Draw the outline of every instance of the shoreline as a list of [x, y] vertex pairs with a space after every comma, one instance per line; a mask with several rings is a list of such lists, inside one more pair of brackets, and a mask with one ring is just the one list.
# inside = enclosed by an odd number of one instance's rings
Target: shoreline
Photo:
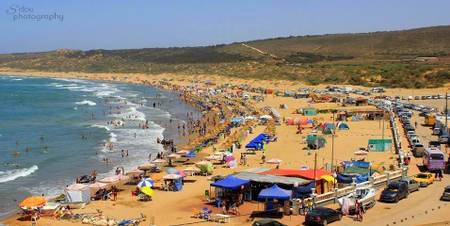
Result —
[[[51, 79], [56, 78], [62, 78], [83, 80], [87, 81], [102, 82], [107, 82], [119, 84], [125, 84], [141, 86], [147, 88], [151, 88], [159, 91], [157, 92], [164, 92], [173, 94], [181, 104], [182, 103], [190, 106], [197, 112], [192, 112], [197, 115], [198, 119], [201, 119], [201, 113], [196, 106], [191, 103], [186, 102], [183, 98], [180, 97], [180, 93], [175, 90], [166, 88], [152, 84], [140, 83], [135, 81], [129, 82], [131, 81], [126, 82], [111, 80], [103, 79], [105, 80], [89, 79], [85, 78], [81, 79], [77, 77], [55, 76], [48, 76], [42, 75], [36, 76], [31, 74], [25, 73], [24, 74], [20, 73], [13, 74], [11, 73], [4, 73], [0, 72], [0, 76], [32, 77], [47, 78]], [[157, 123], [163, 123], [154, 121], [165, 130], [161, 134], [164, 138], [173, 140], [175, 147], [179, 148], [188, 145], [188, 137], [184, 137], [174, 128], [172, 126], [164, 127], [164, 125]], [[20, 214], [20, 209], [15, 208], [10, 211], [6, 212], [0, 218], [0, 222], [8, 220], [12, 218], [17, 218], [18, 214]], [[161, 107], [160, 110], [166, 111], [173, 115], [167, 108], [169, 107]], [[118, 166], [112, 166], [111, 170], [102, 174], [106, 174], [111, 171]], [[63, 194], [64, 188], [61, 188], [61, 192], [59, 192], [57, 196]], [[187, 113], [191, 112], [192, 109], [185, 109], [184, 112]], [[171, 151], [163, 148], [165, 154]], [[157, 153], [152, 153], [152, 159], [154, 159]], [[133, 168], [137, 169], [138, 165], [133, 165]], [[50, 196], [47, 198], [51, 199], [56, 196]], [[184, 119], [180, 118], [178, 120], [184, 121]]]

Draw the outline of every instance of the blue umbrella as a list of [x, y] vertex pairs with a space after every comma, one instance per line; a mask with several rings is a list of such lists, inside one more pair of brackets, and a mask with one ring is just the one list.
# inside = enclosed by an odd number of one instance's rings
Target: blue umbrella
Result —
[[193, 151], [191, 151], [184, 156], [188, 158], [192, 158], [196, 157], [196, 153]]
[[153, 187], [154, 183], [154, 180], [150, 178], [145, 178], [141, 180], [137, 185], [137, 186], [141, 188], [142, 187]]

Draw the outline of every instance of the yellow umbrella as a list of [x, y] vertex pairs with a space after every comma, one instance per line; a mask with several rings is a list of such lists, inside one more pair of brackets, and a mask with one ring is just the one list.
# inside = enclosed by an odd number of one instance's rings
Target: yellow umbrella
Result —
[[152, 197], [154, 194], [154, 190], [151, 188], [147, 186], [143, 186], [145, 187], [141, 187], [140, 190], [141, 192], [148, 196]]
[[20, 203], [19, 207], [25, 209], [40, 207], [46, 204], [47, 200], [44, 197], [40, 196], [32, 196], [25, 199]]

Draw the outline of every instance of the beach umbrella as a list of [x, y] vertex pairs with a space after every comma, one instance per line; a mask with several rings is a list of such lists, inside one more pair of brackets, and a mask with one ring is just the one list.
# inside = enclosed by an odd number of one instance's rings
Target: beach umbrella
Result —
[[139, 168], [137, 169], [142, 170], [150, 170], [156, 167], [156, 165], [152, 163], [146, 163], [137, 167]]
[[137, 187], [141, 188], [144, 187], [153, 187], [154, 183], [154, 180], [150, 178], [145, 178], [141, 180], [137, 185]]
[[156, 159], [152, 161], [152, 163], [157, 164], [163, 164], [167, 162], [166, 160], [162, 159]]
[[168, 174], [172, 174], [177, 172], [179, 171], [175, 168], [173, 167], [169, 167], [167, 168], [166, 169], [166, 173]]
[[234, 156], [230, 155], [229, 155], [225, 157], [225, 161], [228, 162], [235, 160]]
[[144, 173], [144, 171], [140, 169], [133, 169], [135, 170], [128, 171], [126, 174], [126, 175], [133, 176], [138, 176]]
[[273, 117], [269, 115], [264, 115], [260, 116], [260, 119], [266, 120], [270, 120], [274, 118]]
[[125, 175], [120, 174], [118, 175], [110, 176], [102, 179], [100, 180], [99, 181], [99, 182], [106, 183], [116, 183], [120, 181], [129, 180], [130, 177]]
[[279, 159], [269, 159], [271, 160], [267, 160], [266, 163], [273, 164], [279, 164], [283, 161]]
[[182, 176], [178, 174], [168, 174], [164, 176], [163, 179], [168, 180], [176, 180], [182, 178]]
[[109, 184], [106, 183], [96, 182], [92, 184], [89, 184], [88, 186], [91, 192], [91, 194], [95, 194], [98, 190], [103, 189], [104, 189], [108, 188]]
[[180, 170], [181, 171], [178, 171], [175, 173], [183, 177], [187, 177], [186, 176], [185, 172]]
[[356, 151], [353, 153], [356, 155], [367, 155], [368, 153], [368, 151], [360, 150]]
[[140, 187], [140, 191], [144, 194], [151, 197], [154, 195], [154, 191], [151, 187], [145, 186], [144, 187]]
[[196, 167], [190, 166], [192, 167], [188, 167], [182, 170], [185, 172], [196, 173], [200, 172], [200, 169]]
[[67, 190], [77, 191], [85, 189], [85, 188], [89, 186], [85, 184], [75, 183], [76, 184], [72, 184], [66, 187], [66, 191]]
[[182, 157], [180, 155], [176, 154], [171, 154], [167, 156], [167, 158], [172, 159], [176, 159]]
[[182, 156], [187, 154], [191, 151], [185, 150], [179, 150], [181, 151], [177, 151], [176, 154], [182, 155]]
[[48, 201], [44, 198], [46, 197], [38, 196], [30, 196], [32, 197], [28, 197], [22, 201], [19, 205], [20, 208], [25, 209], [31, 209], [44, 206], [47, 202]]
[[185, 155], [185, 157], [189, 158], [193, 158], [196, 157], [196, 153], [193, 151], [190, 152]]

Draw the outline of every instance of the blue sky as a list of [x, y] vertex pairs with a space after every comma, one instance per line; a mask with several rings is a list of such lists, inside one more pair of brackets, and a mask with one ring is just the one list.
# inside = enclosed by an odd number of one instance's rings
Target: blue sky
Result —
[[[0, 53], [42, 51], [52, 50], [60, 48], [83, 49], [110, 49], [208, 45], [292, 35], [303, 35], [393, 30], [450, 24], [450, 1], [446, 0], [300, 0], [146, 0], [32, 0], [0, 0]], [[55, 19], [51, 21], [44, 19], [17, 19], [20, 10], [23, 15], [56, 15], [63, 15], [63, 20]]]

